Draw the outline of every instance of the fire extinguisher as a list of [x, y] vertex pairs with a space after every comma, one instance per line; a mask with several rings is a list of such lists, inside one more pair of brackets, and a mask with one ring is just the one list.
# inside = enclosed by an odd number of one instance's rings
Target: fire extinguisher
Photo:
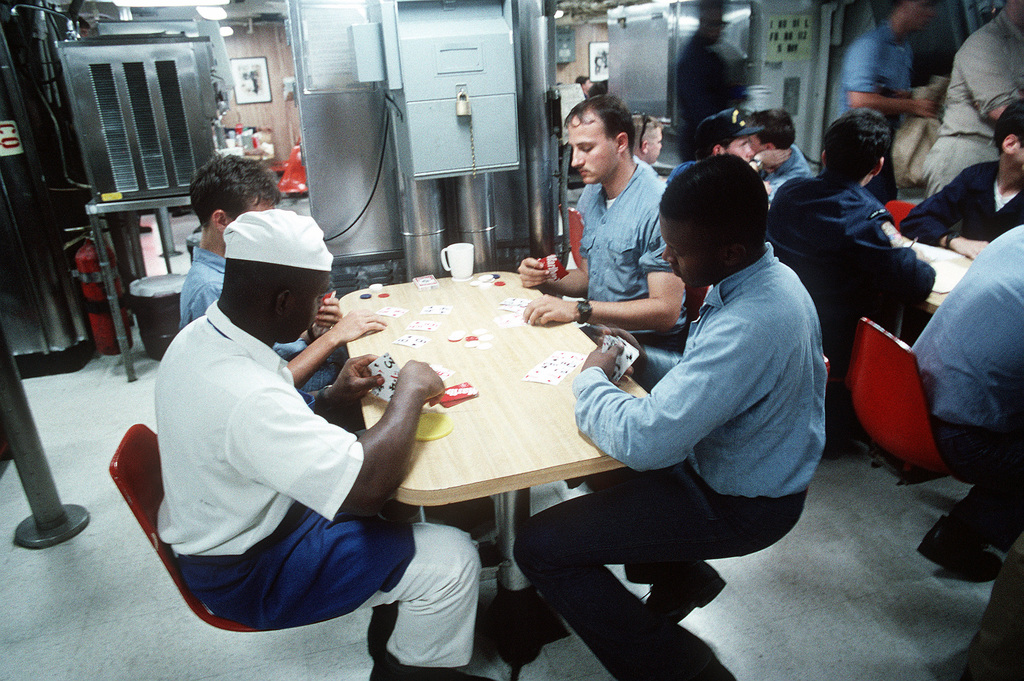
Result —
[[[85, 301], [85, 305], [97, 351], [105, 355], [121, 354], [106, 293], [103, 286], [97, 248], [91, 239], [86, 239], [75, 255], [76, 276], [80, 280]], [[114, 270], [114, 280], [117, 297], [120, 301], [123, 293], [120, 280], [116, 272], [116, 262], [114, 254], [108, 245], [107, 251], [111, 266]], [[122, 306], [121, 313], [124, 326], [128, 330], [129, 319], [127, 310]], [[132, 341], [130, 333], [127, 340], [130, 348]]]

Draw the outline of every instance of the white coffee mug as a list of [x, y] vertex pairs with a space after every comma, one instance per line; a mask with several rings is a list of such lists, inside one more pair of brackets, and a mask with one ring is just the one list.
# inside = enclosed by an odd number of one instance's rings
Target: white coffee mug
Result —
[[443, 248], [440, 252], [441, 265], [445, 270], [451, 272], [453, 281], [466, 281], [472, 278], [474, 261], [474, 247], [472, 243], [456, 243]]

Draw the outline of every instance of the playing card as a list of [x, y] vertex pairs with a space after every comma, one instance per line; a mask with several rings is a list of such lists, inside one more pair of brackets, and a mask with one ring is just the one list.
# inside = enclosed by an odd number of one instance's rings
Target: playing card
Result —
[[513, 312], [517, 311], [521, 312], [523, 308], [527, 307], [531, 301], [529, 299], [517, 298], [510, 298], [505, 299], [498, 304], [500, 308]]
[[607, 352], [616, 346], [621, 346], [624, 350], [616, 357], [615, 372], [612, 378], [612, 382], [618, 382], [639, 355], [639, 351], [633, 346], [617, 336], [605, 335], [602, 347], [602, 352]]
[[556, 254], [551, 254], [540, 260], [543, 267], [548, 273], [548, 279], [552, 281], [557, 281], [567, 276], [568, 272]]
[[518, 312], [513, 312], [494, 318], [494, 322], [501, 328], [510, 328], [527, 325], [521, 311]]
[[414, 348], [418, 348], [430, 341], [428, 338], [411, 334], [406, 334], [394, 340], [393, 343]]
[[427, 305], [421, 310], [421, 314], [425, 314], [446, 315], [452, 313], [453, 306], [449, 305]]
[[446, 380], [455, 374], [455, 371], [444, 367], [438, 364], [430, 364], [431, 368], [435, 370], [439, 377], [444, 381]]
[[408, 310], [403, 308], [397, 307], [384, 307], [377, 311], [377, 315], [381, 315], [396, 318], [401, 316], [408, 312]]
[[389, 353], [385, 353], [367, 366], [372, 376], [384, 376], [384, 384], [372, 389], [371, 393], [380, 398], [386, 401], [390, 400], [396, 388], [399, 374], [400, 368]]
[[440, 327], [440, 323], [436, 322], [422, 320], [418, 320], [410, 323], [406, 328], [411, 331], [435, 331]]
[[528, 372], [524, 377], [523, 381], [537, 382], [552, 385], [557, 384], [582, 363], [587, 355], [564, 351], [557, 351]]

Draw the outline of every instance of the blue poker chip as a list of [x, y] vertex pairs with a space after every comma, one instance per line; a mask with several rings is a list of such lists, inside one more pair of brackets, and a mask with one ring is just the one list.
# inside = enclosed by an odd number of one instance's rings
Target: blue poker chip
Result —
[[494, 279], [498, 279], [500, 278], [500, 274], [494, 273], [496, 274], [492, 274], [492, 276]]
[[368, 293], [363, 293], [365, 294], [361, 294], [360, 297], [362, 299], [369, 299], [373, 296], [372, 295]]

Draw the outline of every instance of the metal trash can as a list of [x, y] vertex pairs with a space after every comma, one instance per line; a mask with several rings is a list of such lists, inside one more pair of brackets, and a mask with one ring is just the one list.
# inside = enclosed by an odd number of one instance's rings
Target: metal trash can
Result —
[[179, 308], [180, 295], [185, 276], [180, 274], [168, 274], [141, 278], [131, 282], [129, 289], [129, 302], [138, 322], [140, 335], [147, 355], [156, 360], [160, 360], [178, 331], [180, 317]]

